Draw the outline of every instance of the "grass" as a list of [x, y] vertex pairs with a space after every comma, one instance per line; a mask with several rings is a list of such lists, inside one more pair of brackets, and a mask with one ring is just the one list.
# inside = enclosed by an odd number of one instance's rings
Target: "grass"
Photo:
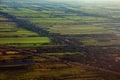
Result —
[[[4, 27], [2, 31], [0, 31], [0, 36], [4, 36], [2, 37], [8, 36], [12, 37], [17, 36], [23, 37], [32, 36], [38, 36], [38, 34], [31, 31], [28, 31], [24, 29], [21, 29], [17, 28], [14, 32], [14, 29], [5, 28]], [[9, 34], [6, 34], [6, 30], [7, 32]]]
[[[2, 22], [4, 23], [0, 23], [0, 37], [13, 37], [17, 36], [21, 37], [34, 36], [40, 36], [36, 33], [31, 31], [25, 30], [27, 29], [18, 28], [16, 24], [12, 22], [13, 23], [7, 22]], [[7, 31], [8, 34], [6, 34]]]
[[99, 46], [105, 46], [116, 45], [120, 45], [120, 41], [119, 43], [120, 39], [102, 39], [101, 37], [101, 39], [87, 38], [79, 41], [83, 42], [84, 45]]
[[100, 34], [109, 32], [107, 29], [101, 26], [89, 25], [55, 25], [57, 26], [50, 27], [47, 29], [50, 33], [54, 33], [67, 34]]
[[89, 16], [81, 16], [75, 15], [71, 15], [69, 16], [65, 16], [65, 18], [73, 20], [84, 21], [90, 21], [99, 22], [104, 21], [102, 22], [106, 21], [111, 20], [106, 18], [101, 17], [97, 17]]
[[67, 30], [76, 30], [83, 31], [96, 30], [105, 30], [105, 28], [101, 27], [93, 27], [95, 26], [87, 27], [76, 27], [72, 26], [74, 27], [63, 28], [65, 27], [61, 28], [56, 28], [58, 27], [54, 28], [54, 27], [50, 29], [54, 31], [55, 30], [59, 30], [57, 29], [62, 30], [64, 30], [62, 31]]
[[[13, 7], [12, 2], [10, 5], [5, 5], [4, 6], [0, 11], [7, 12], [17, 17], [18, 18], [24, 19], [36, 24], [45, 25], [41, 28], [45, 28], [46, 30], [46, 25], [48, 25], [47, 30], [51, 33], [70, 34], [99, 34], [110, 33], [111, 31], [102, 26], [95, 26], [91, 24], [97, 22], [99, 22], [110, 21], [106, 18], [104, 18], [92, 16], [84, 16], [74, 12], [75, 10], [83, 11], [83, 12], [95, 14], [105, 15], [109, 15], [103, 7], [101, 4], [101, 7], [99, 9], [95, 7], [92, 10], [90, 5], [86, 6], [83, 6], [78, 7], [74, 8], [73, 7], [67, 4], [68, 5], [63, 4], [65, 5], [58, 4], [60, 5], [55, 4], [55, 6], [52, 6], [53, 4], [52, 5], [47, 3], [48, 4], [43, 5], [37, 4], [36, 3], [32, 5], [37, 5], [41, 11], [33, 10], [38, 8], [36, 7], [31, 7], [32, 4], [29, 5], [29, 3], [23, 4], [20, 6], [24, 8], [18, 8], [18, 10], [10, 6], [11, 4]], [[51, 59], [47, 59], [42, 57], [37, 57], [37, 58], [40, 63], [36, 63], [35, 65], [28, 66], [28, 72], [26, 68], [26, 70], [15, 70], [7, 71], [4, 73], [5, 71], [1, 71], [0, 74], [0, 79], [3, 80], [49, 80], [47, 79], [54, 80], [62, 80], [66, 79], [67, 80], [74, 80], [76, 79], [72, 79], [75, 78], [77, 79], [75, 80], [109, 80], [104, 78], [108, 78], [108, 77], [102, 77], [102, 75], [106, 76], [110, 76], [108, 75], [105, 74], [108, 74], [101, 71], [88, 69], [86, 67], [77, 65], [70, 63], [57, 62], [57, 61]], [[47, 37], [29, 37], [29, 36], [34, 34], [34, 36], [38, 34], [35, 33], [24, 29], [19, 28], [14, 24], [10, 24], [7, 22], [6, 21], [4, 25], [3, 23], [1, 24], [0, 22], [0, 30], [3, 29], [4, 29], [4, 31], [2, 32], [0, 32], [0, 37], [2, 36], [3, 37], [9, 36], [11, 38], [0, 38], [0, 45], [1, 44], [13, 45], [17, 47], [28, 47], [39, 46], [47, 43], [47, 47], [50, 42], [51, 42], [49, 38]], [[111, 40], [107, 42], [99, 42], [98, 40], [94, 39], [88, 39], [88, 38], [83, 40], [83, 43], [87, 45], [96, 45], [113, 44], [118, 44], [119, 42], [119, 40]], [[55, 52], [57, 53], [45, 53], [45, 54], [58, 56], [61, 55], [70, 54], [68, 55], [76, 54], [76, 52], [74, 53], [73, 51], [72, 53], [68, 52], [59, 53]], [[5, 30], [7, 30], [14, 29], [17, 28], [17, 31], [14, 32], [12, 31], [6, 33]], [[68, 9], [67, 8], [73, 11], [73, 12], [67, 13], [66, 13], [63, 11]], [[87, 25], [82, 25], [79, 23], [82, 22], [88, 22]], [[9, 1], [11, 0], [9, 0], [5, 3], [9, 4]], [[72, 24], [80, 24], [80, 25], [70, 25]], [[110, 77], [109, 77], [112, 80], [116, 80], [118, 79], [113, 79]], [[115, 15], [119, 15], [117, 11]], [[1, 20], [4, 20], [6, 18], [1, 18]], [[61, 7], [61, 11], [60, 9], [56, 7]], [[73, 9], [71, 9], [68, 7], [72, 7]], [[52, 12], [56, 10], [58, 11], [56, 12]], [[18, 37], [12, 37], [14, 36], [20, 36]], [[83, 9], [81, 9], [81, 7], [85, 8]], [[113, 14], [115, 12], [112, 12], [112, 16]], [[27, 17], [32, 17], [30, 18], [25, 18]], [[74, 78], [71, 79], [69, 78], [72, 77]], [[76, 4], [73, 5], [77, 6]], [[3, 5], [0, 5], [2, 7]], [[19, 7], [19, 6], [20, 5], [16, 6]], [[79, 76], [81, 77], [76, 77]]]
[[0, 21], [8, 20], [8, 19], [0, 16]]
[[3, 28], [13, 26], [17, 25], [13, 22], [0, 22], [0, 28], [3, 27], [5, 27]]
[[71, 20], [69, 20], [61, 18], [32, 18], [30, 19], [31, 18], [26, 19], [33, 23], [39, 23], [44, 24], [42, 23], [47, 24], [62, 24], [75, 23], [75, 21]]
[[50, 39], [47, 37], [27, 37], [23, 38], [0, 38], [0, 44], [6, 44], [17, 43], [15, 44], [19, 43], [17, 44], [22, 43], [50, 43]]
[[77, 52], [65, 52], [61, 53], [57, 52], [58, 53], [45, 53], [43, 54], [51, 55], [55, 55], [59, 56], [66, 55], [78, 54]]
[[[2, 44], [16, 47], [36, 47], [40, 46], [44, 44], [45, 45], [46, 43], [46, 45], [50, 43], [51, 42], [49, 38], [47, 37], [38, 37], [41, 35], [39, 35], [35, 32], [34, 32], [21, 28], [18, 27], [15, 22], [7, 22], [3, 21], [5, 22], [0, 22], [0, 44], [4, 45]], [[22, 10], [24, 11], [23, 8]]]

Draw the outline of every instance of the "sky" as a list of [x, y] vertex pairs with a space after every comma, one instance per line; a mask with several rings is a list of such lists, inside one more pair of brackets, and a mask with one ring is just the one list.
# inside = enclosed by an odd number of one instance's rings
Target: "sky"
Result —
[[[32, 2], [30, 3], [39, 2], [37, 3], [42, 2], [47, 2], [48, 1], [52, 2], [56, 2], [60, 3], [58, 2], [67, 3], [77, 3], [77, 4], [82, 2], [85, 3], [101, 3], [101, 4], [105, 3], [110, 4], [108, 3], [112, 4], [117, 3], [115, 4], [120, 4], [120, 0], [21, 0], [19, 1], [28, 2]], [[17, 1], [15, 0], [0, 0], [1, 1]]]
[[120, 0], [47, 0], [50, 1], [57, 1], [62, 2], [60, 1], [64, 2], [67, 1], [72, 1], [77, 2], [82, 1], [93, 2], [91, 1], [100, 2], [107, 2], [105, 1], [109, 2], [113, 2], [120, 1]]

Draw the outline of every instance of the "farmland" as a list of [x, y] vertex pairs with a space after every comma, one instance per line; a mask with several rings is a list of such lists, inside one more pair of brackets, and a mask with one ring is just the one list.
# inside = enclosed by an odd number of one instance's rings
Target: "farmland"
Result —
[[106, 28], [98, 26], [92, 25], [58, 25], [51, 27], [47, 30], [50, 31], [51, 33], [55, 33], [66, 34], [102, 34], [111, 32], [106, 29]]
[[[99, 75], [99, 74], [103, 74], [104, 74], [104, 73], [97, 70], [91, 69], [86, 68], [83, 66], [76, 65], [71, 63], [72, 64], [62, 63], [61, 62], [54, 60], [48, 59], [41, 57], [34, 57], [34, 60], [38, 62], [36, 65], [33, 65], [26, 70], [20, 71], [21, 70], [16, 70], [16, 72], [13, 68], [12, 72], [9, 72], [5, 71], [0, 74], [0, 79], [8, 79], [8, 78], [13, 80], [18, 79], [23, 79], [27, 80], [31, 79], [35, 80], [36, 79], [42, 79], [47, 80], [48, 78], [50, 79], [54, 79], [63, 80], [61, 79], [69, 80], [73, 80], [77, 79], [79, 80], [79, 79], [83, 80], [88, 79], [94, 79], [96, 80], [96, 78], [101, 80], [102, 79], [110, 79], [108, 80], [117, 79], [119, 78], [115, 78], [117, 77], [112, 75], [112, 78], [109, 74], [110, 77], [109, 78], [104, 76], [109, 76], [107, 75]], [[98, 74], [95, 73], [100, 73]]]
[[[78, 1], [72, 2], [62, 1], [57, 1], [53, 2], [48, 0], [42, 1], [38, 0], [34, 1], [30, 0], [22, 0], [18, 1], [12, 0], [11, 1], [7, 0], [1, 0], [0, 7], [0, 56], [4, 57], [7, 53], [16, 51], [17, 53], [24, 54], [24, 56], [28, 55], [32, 56], [31, 60], [36, 63], [28, 66], [26, 61], [22, 57], [23, 60], [18, 59], [14, 56], [8, 57], [8, 61], [7, 63], [12, 61], [14, 62], [18, 61], [22, 61], [22, 63], [26, 63], [26, 66], [22, 66], [13, 68], [4, 69], [0, 69], [0, 79], [3, 80], [9, 79], [12, 80], [49, 80], [47, 79], [54, 80], [119, 80], [120, 70], [119, 71], [120, 63], [120, 54], [119, 56], [120, 50], [120, 18], [120, 11], [119, 5], [117, 2], [113, 4], [109, 2], [89, 2], [83, 1], [76, 3]], [[0, 65], [4, 63], [4, 60], [0, 64]], [[6, 60], [6, 55], [5, 58], [1, 58]], [[10, 54], [7, 55], [10, 56]]]
[[49, 38], [45, 37], [32, 37], [26, 38], [28, 37], [24, 38], [1, 38], [0, 40], [2, 43], [0, 44], [3, 44], [8, 43], [6, 44], [13, 43], [42, 43], [46, 42], [49, 43], [50, 42]]
[[37, 46], [41, 46], [43, 44], [49, 44], [51, 42], [49, 38], [47, 37], [40, 37], [40, 36], [39, 34], [25, 29], [18, 27], [16, 23], [14, 22], [13, 22], [7, 18], [6, 18], [3, 16], [2, 15], [0, 22], [1, 20], [0, 25], [0, 44], [3, 45], [7, 45], [17, 47], [17, 46], [22, 47], [28, 47], [32, 46], [31, 47], [36, 45]]
[[33, 47], [38, 46], [39, 46], [43, 44], [49, 44], [50, 43], [50, 39], [46, 37], [27, 37], [29, 38], [26, 37], [24, 38], [0, 38], [0, 42], [2, 42], [0, 44], [4, 45], [3, 44], [5, 45], [6, 44], [10, 46], [16, 46], [16, 47], [18, 46], [21, 47], [19, 46], [23, 47], [21, 46], [26, 47], [24, 46], [28, 47], [35, 46]]

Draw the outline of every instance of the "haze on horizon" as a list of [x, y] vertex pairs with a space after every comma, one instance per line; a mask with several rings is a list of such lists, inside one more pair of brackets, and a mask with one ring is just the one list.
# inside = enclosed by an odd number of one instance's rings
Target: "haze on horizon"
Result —
[[[27, 1], [32, 2], [30, 1], [34, 2], [38, 1], [36, 2], [41, 2], [42, 1], [42, 2], [46, 1], [55, 2], [109, 2], [107, 3], [112, 2], [120, 2], [120, 0], [20, 0], [21, 1], [25, 1], [26, 2]], [[3, 0], [5, 1], [17, 1], [15, 0]], [[1, 2], [2, 0], [0, 0]]]
[[13, 3], [13, 2], [22, 3], [54, 3], [55, 4], [56, 3], [69, 4], [69, 3], [72, 4], [70, 3], [78, 5], [81, 4], [85, 4], [86, 5], [91, 4], [97, 6], [98, 4], [103, 5], [107, 5], [105, 6], [112, 5], [117, 6], [118, 8], [120, 1], [120, 0], [0, 0], [2, 2], [8, 2], [6, 1]]

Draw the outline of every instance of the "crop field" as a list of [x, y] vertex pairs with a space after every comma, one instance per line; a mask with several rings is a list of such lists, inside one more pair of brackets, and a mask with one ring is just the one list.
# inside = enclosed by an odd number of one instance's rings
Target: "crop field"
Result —
[[17, 43], [15, 44], [19, 43], [17, 44], [22, 43], [34, 43], [32, 44], [37, 43], [50, 43], [50, 39], [46, 37], [26, 37], [24, 38], [0, 38], [0, 44], [12, 44]]
[[120, 39], [119, 38], [117, 39], [113, 39], [107, 38], [109, 39], [102, 39], [101, 37], [101, 39], [87, 38], [88, 39], [79, 40], [85, 44], [83, 45], [87, 45], [98, 46], [110, 46], [114, 45], [112, 46], [118, 45], [119, 47], [120, 43]]
[[101, 26], [89, 25], [55, 25], [57, 26], [53, 26], [48, 29], [49, 32], [54, 33], [67, 34], [101, 34], [110, 33], [111, 31], [106, 28]]
[[59, 56], [68, 55], [77, 54], [81, 54], [78, 52], [72, 52], [74, 53], [70, 52], [66, 52], [62, 53], [61, 51], [61, 53], [57, 52], [58, 53], [43, 53], [51, 56]]
[[[31, 79], [35, 80], [36, 79], [42, 79], [46, 80], [49, 79], [53, 80], [52, 79], [62, 80], [66, 79], [64, 80], [77, 80], [75, 79], [80, 80], [97, 80], [95, 79], [99, 80], [106, 79], [106, 80], [108, 79], [112, 80], [113, 79], [117, 79], [115, 80], [119, 79], [114, 77], [117, 77], [112, 75], [111, 77], [111, 74], [103, 75], [104, 73], [98, 70], [93, 69], [89, 69], [86, 67], [70, 63], [71, 64], [66, 63], [62, 63], [59, 61], [54, 60], [50, 59], [48, 59], [41, 57], [34, 57], [34, 60], [38, 62], [37, 64], [30, 66], [28, 70], [24, 70], [22, 73], [20, 70], [14, 71], [16, 70], [13, 70], [9, 72], [5, 71], [1, 73], [0, 74], [0, 79], [8, 79], [8, 78], [13, 80], [18, 79], [23, 79], [27, 80]], [[104, 76], [110, 76], [109, 78]]]
[[[39, 36], [35, 33], [30, 32], [32, 31], [27, 31], [23, 29], [24, 30], [20, 29], [19, 30], [15, 32], [15, 31], [12, 31], [15, 29], [16, 30], [14, 27], [14, 29], [7, 28], [3, 28], [2, 30], [1, 28], [0, 35], [2, 37], [12, 37], [10, 36], [17, 37], [23, 37], [27, 36], [25, 37], [30, 36]], [[8, 34], [5, 33], [8, 32]]]
[[0, 21], [3, 21], [8, 20], [8, 19], [1, 16], [0, 17]]
[[[103, 22], [104, 23], [108, 23], [114, 20], [112, 19], [114, 18], [107, 17], [101, 16], [103, 15], [99, 16], [95, 15], [96, 16], [86, 14], [82, 15], [84, 14], [80, 12], [79, 11], [78, 9], [73, 7], [68, 9], [71, 9], [71, 12], [70, 13], [66, 13], [66, 11], [61, 9], [61, 8], [57, 10], [53, 8], [53, 10], [52, 10], [48, 7], [46, 7], [50, 10], [45, 10], [46, 8], [44, 10], [44, 8], [39, 11], [39, 10], [28, 8], [30, 9], [26, 8], [20, 8], [17, 10], [12, 11], [10, 10], [5, 10], [8, 12], [14, 15], [20, 19], [29, 21], [30, 22], [37, 25], [38, 26], [42, 27], [44, 29], [48, 29], [46, 30], [50, 32], [51, 33], [59, 33], [63, 35], [63, 34], [67, 35], [65, 34], [111, 34], [115, 32], [104, 27], [106, 26], [108, 25], [101, 25], [103, 26], [95, 25]], [[76, 26], [76, 25], [80, 27], [78, 28], [70, 28], [75, 26]], [[83, 25], [87, 27], [88, 26], [90, 27], [88, 28], [84, 28], [83, 30]], [[62, 28], [62, 27], [65, 27], [64, 31]], [[84, 6], [80, 9], [83, 10], [81, 9], [85, 7], [86, 6]], [[65, 26], [68, 26], [67, 29]], [[78, 12], [76, 11], [77, 9], [78, 11]], [[73, 9], [73, 14], [72, 12]], [[105, 15], [107, 14], [106, 12]], [[57, 26], [62, 26], [60, 27]], [[4, 12], [4, 9], [3, 10]], [[95, 28], [96, 27], [98, 28]]]
[[[75, 2], [70, 2], [73, 0], [64, 0], [64, 2], [61, 0], [57, 1], [47, 0], [44, 1], [40, 0], [0, 0], [0, 57], [2, 57], [0, 64], [7, 63], [3, 60], [6, 59], [2, 54], [6, 55], [13, 55], [12, 52], [17, 51], [20, 53], [31, 56], [32, 61], [36, 63], [28, 66], [23, 66], [12, 68], [11, 67], [4, 70], [0, 69], [0, 80], [9, 80], [7, 79], [14, 80], [54, 80], [120, 80], [120, 68], [119, 70], [120, 64], [120, 7], [118, 3], [114, 3], [98, 1], [94, 2], [87, 2], [87, 0], [79, 2], [79, 0]], [[20, 59], [14, 57], [7, 57], [11, 61], [15, 62]], [[21, 62], [26, 63], [24, 58]], [[10, 50], [10, 54], [9, 53]]]
[[30, 19], [27, 20], [31, 20], [30, 21], [37, 24], [38, 23], [51, 24], [64, 24], [75, 23], [75, 21], [65, 19], [59, 18], [34, 18]]
[[36, 33], [22, 28], [16, 26], [18, 25], [14, 22], [9, 21], [7, 18], [4, 19], [4, 17], [1, 17], [2, 21], [3, 20], [8, 20], [6, 21], [0, 22], [0, 45], [7, 45], [17, 47], [33, 47], [31, 46], [36, 47], [37, 45], [37, 47], [42, 45], [43, 44], [49, 44], [51, 42], [49, 38], [47, 37], [40, 37], [40, 35]]
[[[14, 22], [0, 22], [0, 36], [3, 37], [17, 37], [21, 36], [22, 37], [27, 36], [25, 37], [30, 36], [38, 36], [38, 34], [31, 31], [25, 30], [27, 29], [18, 28]], [[7, 31], [8, 34], [6, 34]]]

